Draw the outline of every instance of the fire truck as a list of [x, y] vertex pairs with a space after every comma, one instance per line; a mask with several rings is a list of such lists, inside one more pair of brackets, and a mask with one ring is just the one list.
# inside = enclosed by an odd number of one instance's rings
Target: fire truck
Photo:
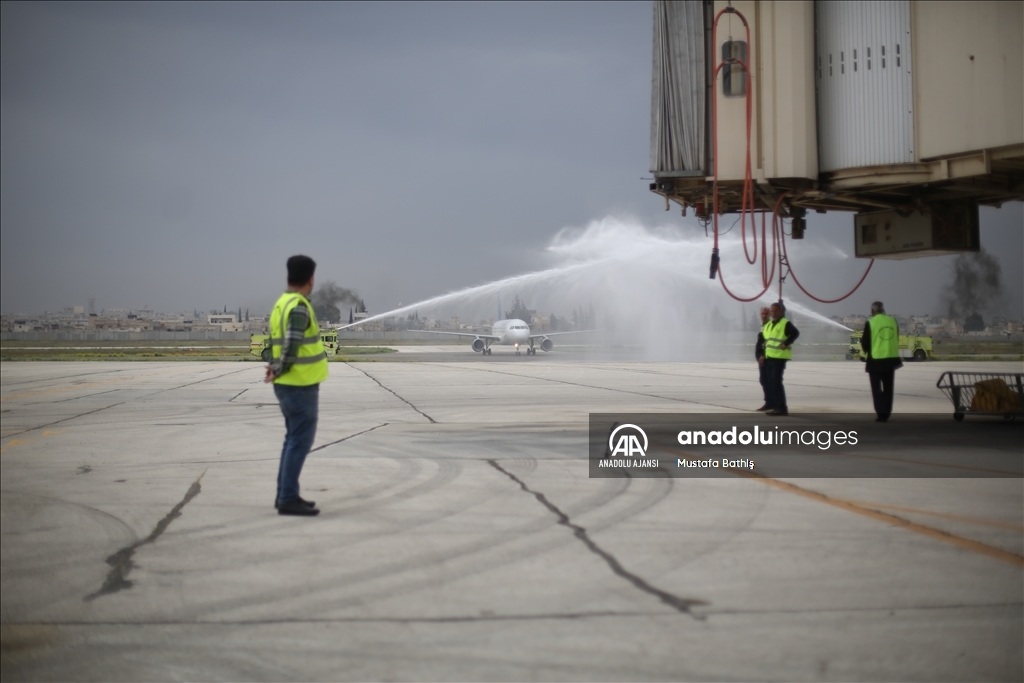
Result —
[[[931, 359], [933, 339], [929, 336], [899, 335], [898, 347], [901, 358], [908, 360], [922, 361]], [[858, 331], [851, 334], [849, 351], [846, 355], [846, 360], [866, 360], [863, 356], [861, 347], [862, 331]]]
[[[270, 335], [266, 334], [252, 334], [250, 338], [250, 354], [260, 359], [265, 362], [270, 362], [272, 358], [270, 339]], [[330, 330], [326, 330], [320, 332], [320, 339], [323, 344], [328, 357], [336, 355], [338, 351], [338, 336], [336, 331]]]

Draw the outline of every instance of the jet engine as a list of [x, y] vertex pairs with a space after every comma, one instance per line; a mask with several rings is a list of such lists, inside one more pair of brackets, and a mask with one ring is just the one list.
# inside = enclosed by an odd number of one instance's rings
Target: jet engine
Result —
[[549, 338], [544, 338], [540, 345], [541, 349], [546, 352], [551, 351], [553, 347], [553, 341]]
[[485, 341], [479, 338], [475, 338], [472, 343], [472, 349], [476, 352], [483, 352], [485, 348]]

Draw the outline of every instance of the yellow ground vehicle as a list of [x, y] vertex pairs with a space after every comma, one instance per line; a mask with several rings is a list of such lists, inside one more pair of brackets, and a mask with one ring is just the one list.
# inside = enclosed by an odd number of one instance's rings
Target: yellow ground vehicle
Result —
[[[933, 339], [929, 336], [899, 335], [898, 347], [901, 358], [918, 361], [923, 361], [931, 358]], [[856, 331], [851, 335], [849, 351], [846, 356], [847, 360], [863, 360], [861, 345], [862, 331]]]
[[[270, 334], [252, 334], [250, 337], [250, 354], [261, 359], [263, 362], [271, 362]], [[323, 344], [328, 357], [336, 355], [338, 348], [338, 339], [337, 332], [333, 331], [321, 331], [320, 335], [320, 339]]]

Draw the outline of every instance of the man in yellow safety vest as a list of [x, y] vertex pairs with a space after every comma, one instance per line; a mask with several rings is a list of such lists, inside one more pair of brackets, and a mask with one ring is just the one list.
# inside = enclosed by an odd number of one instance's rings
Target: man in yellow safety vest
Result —
[[785, 310], [782, 304], [778, 302], [772, 304], [770, 309], [771, 319], [765, 323], [762, 332], [765, 343], [765, 355], [758, 361], [764, 365], [767, 377], [768, 403], [773, 409], [766, 414], [776, 416], [788, 416], [788, 407], [783, 382], [783, 374], [787, 363], [792, 357], [791, 347], [800, 334], [797, 328], [784, 317]]
[[871, 304], [871, 317], [865, 324], [861, 344], [866, 364], [865, 369], [869, 376], [874, 406], [877, 415], [876, 422], [886, 422], [892, 414], [894, 395], [894, 378], [895, 370], [903, 366], [898, 347], [899, 336], [898, 325], [894, 318], [886, 314], [883, 303], [877, 300]]
[[274, 391], [285, 419], [286, 433], [279, 469], [275, 506], [281, 515], [315, 516], [320, 513], [313, 502], [299, 496], [299, 475], [315, 438], [318, 416], [319, 386], [328, 376], [327, 356], [320, 338], [320, 332], [313, 308], [308, 299], [313, 288], [316, 263], [309, 256], [297, 255], [287, 260], [288, 287], [275, 304], [270, 319], [272, 361], [266, 368], [265, 383], [273, 382]]

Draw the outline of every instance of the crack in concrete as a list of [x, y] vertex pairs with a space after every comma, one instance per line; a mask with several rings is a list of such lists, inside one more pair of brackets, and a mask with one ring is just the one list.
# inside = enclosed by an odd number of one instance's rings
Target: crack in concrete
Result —
[[367, 433], [388, 425], [388, 423], [383, 423], [364, 430], [322, 445], [315, 448], [311, 449], [311, 453], [321, 450], [329, 446], [337, 444]]
[[161, 519], [147, 537], [119, 550], [107, 558], [106, 562], [111, 568], [102, 587], [95, 592], [82, 599], [86, 602], [91, 602], [97, 598], [131, 588], [134, 583], [126, 578], [135, 566], [132, 557], [137, 549], [147, 544], [153, 543], [168, 527], [173, 520], [181, 516], [181, 510], [201, 492], [201, 480], [205, 474], [205, 470], [193, 484], [192, 484], [182, 500], [172, 508], [170, 512]]
[[409, 401], [381, 383], [381, 382], [364, 370], [349, 363], [345, 364], [361, 372], [366, 376], [374, 381], [381, 387], [408, 405], [419, 414], [428, 419], [431, 424], [436, 424], [436, 422], [433, 418], [422, 411]]
[[624, 568], [616, 557], [596, 544], [589, 536], [586, 529], [572, 522], [568, 516], [542, 494], [529, 488], [526, 483], [507, 470], [503, 469], [494, 459], [487, 459], [488, 464], [518, 484], [523, 491], [532, 495], [546, 508], [558, 518], [558, 524], [565, 526], [573, 531], [574, 536], [586, 546], [588, 550], [605, 561], [613, 573], [629, 582], [639, 590], [656, 597], [665, 604], [680, 612], [691, 616], [698, 620], [704, 620], [703, 616], [694, 614], [691, 610], [691, 606], [707, 605], [704, 601], [683, 598], [655, 587], [642, 578]]

